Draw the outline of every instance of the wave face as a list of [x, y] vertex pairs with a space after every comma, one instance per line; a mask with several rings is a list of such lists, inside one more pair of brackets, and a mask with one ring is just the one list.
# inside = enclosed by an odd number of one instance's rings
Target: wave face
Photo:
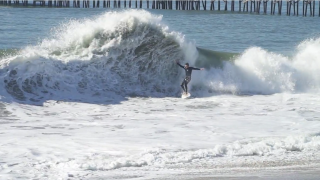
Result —
[[53, 98], [58, 99], [77, 99], [97, 97], [132, 96], [149, 96], [154, 97], [177, 96], [181, 91], [180, 85], [184, 72], [175, 64], [175, 60], [189, 63], [198, 67], [204, 67], [208, 70], [195, 72], [189, 85], [193, 95], [208, 96], [217, 93], [248, 94], [268, 94], [284, 92], [318, 92], [320, 85], [319, 81], [320, 63], [320, 39], [312, 39], [304, 41], [294, 50], [294, 54], [290, 57], [270, 52], [259, 47], [252, 47], [239, 54], [219, 52], [198, 48], [191, 43], [185, 41], [184, 37], [179, 33], [171, 31], [168, 27], [162, 23], [162, 16], [157, 16], [142, 10], [128, 10], [117, 12], [108, 12], [90, 19], [72, 20], [52, 30], [51, 36], [41, 41], [38, 45], [26, 47], [19, 51], [13, 50], [9, 56], [7, 51], [2, 51], [0, 65], [0, 84], [3, 88], [0, 92], [2, 96], [9, 96], [22, 101], [41, 101]]
[[8, 93], [16, 99], [37, 101], [51, 97], [74, 98], [81, 96], [112, 96], [116, 94], [124, 96], [128, 95], [143, 96], [174, 96], [180, 89], [177, 76], [181, 76], [181, 72], [177, 71], [175, 60], [182, 60], [187, 56], [192, 60], [197, 52], [195, 46], [185, 42], [183, 37], [178, 33], [169, 31], [168, 27], [161, 23], [162, 17], [153, 15], [146, 11], [129, 10], [120, 12], [109, 12], [90, 19], [80, 20], [73, 20], [54, 29], [52, 37], [43, 40], [38, 45], [26, 47], [20, 51], [18, 55], [7, 58], [1, 60], [1, 76], [3, 85]]

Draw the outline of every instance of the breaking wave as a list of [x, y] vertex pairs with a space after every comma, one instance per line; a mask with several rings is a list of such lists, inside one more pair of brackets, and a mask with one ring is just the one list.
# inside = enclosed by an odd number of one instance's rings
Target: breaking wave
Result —
[[320, 64], [320, 39], [310, 39], [301, 43], [290, 57], [270, 52], [259, 47], [248, 48], [245, 52], [237, 54], [225, 52], [219, 52], [198, 48], [193, 44], [186, 41], [181, 33], [172, 31], [169, 27], [162, 23], [162, 17], [143, 10], [126, 10], [118, 12], [108, 12], [89, 19], [72, 20], [53, 29], [51, 36], [43, 40], [37, 46], [29, 46], [8, 56], [4, 50], [0, 55], [0, 84], [3, 88], [0, 92], [2, 96], [9, 96], [22, 101], [40, 101], [55, 97], [72, 99], [86, 97], [90, 98], [94, 97], [131, 96], [149, 96], [156, 97], [177, 96], [181, 90], [179, 85], [184, 73], [175, 63], [176, 59], [182, 63], [187, 62], [198, 67], [205, 67], [207, 71], [194, 72], [190, 85], [192, 93], [202, 97], [216, 93], [251, 94], [269, 94], [283, 92], [305, 92], [318, 91], [320, 86], [319, 80]]
[[121, 12], [109, 12], [91, 19], [73, 20], [54, 29], [52, 37], [45, 39], [36, 46], [26, 47], [20, 51], [18, 55], [7, 58], [1, 59], [1, 76], [3, 85], [7, 93], [19, 100], [29, 100], [36, 101], [49, 98], [53, 96], [73, 98], [85, 95], [90, 96], [134, 95], [139, 96], [174, 96], [179, 90], [177, 86], [177, 77], [180, 73], [176, 69], [175, 60], [183, 60], [186, 56], [193, 60], [197, 49], [192, 45], [185, 42], [181, 34], [170, 31], [168, 27], [161, 23], [162, 17], [153, 15], [145, 11], [130, 10]]

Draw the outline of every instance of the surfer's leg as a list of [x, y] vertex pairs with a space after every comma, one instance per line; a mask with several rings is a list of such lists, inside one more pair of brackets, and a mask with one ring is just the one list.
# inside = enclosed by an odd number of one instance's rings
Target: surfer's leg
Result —
[[181, 84], [181, 86], [184, 92], [185, 92], [185, 79], [184, 79]]
[[185, 83], [185, 93], [188, 94], [188, 90], [187, 83]]
[[186, 92], [185, 90], [186, 94], [188, 94], [188, 87], [187, 86], [190, 81], [191, 81], [191, 77], [186, 77], [184, 83], [185, 81], [185, 88]]

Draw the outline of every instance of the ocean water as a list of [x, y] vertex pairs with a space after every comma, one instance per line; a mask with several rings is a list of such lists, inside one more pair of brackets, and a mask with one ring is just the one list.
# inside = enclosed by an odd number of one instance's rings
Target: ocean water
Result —
[[[261, 178], [294, 177], [298, 179], [316, 179], [319, 172], [320, 148], [320, 42], [318, 17], [296, 17], [201, 11], [190, 11], [110, 9], [1, 8], [0, 14], [0, 179], [162, 179], [239, 178], [250, 179]], [[196, 67], [204, 67], [205, 71], [194, 71], [189, 86], [191, 98], [182, 100], [180, 84], [184, 76], [184, 71], [176, 65], [175, 60]]]

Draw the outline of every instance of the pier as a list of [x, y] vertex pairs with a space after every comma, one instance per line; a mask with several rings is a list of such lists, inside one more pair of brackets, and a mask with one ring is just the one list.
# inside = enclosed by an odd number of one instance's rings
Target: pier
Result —
[[297, 16], [311, 16], [313, 17], [317, 14], [320, 18], [320, 1], [312, 0], [236, 0], [238, 1], [232, 0], [0, 0], [0, 6], [23, 7], [38, 7], [61, 8], [120, 8], [155, 9], [199, 11], [201, 10], [206, 11], [223, 11], [261, 14]]

